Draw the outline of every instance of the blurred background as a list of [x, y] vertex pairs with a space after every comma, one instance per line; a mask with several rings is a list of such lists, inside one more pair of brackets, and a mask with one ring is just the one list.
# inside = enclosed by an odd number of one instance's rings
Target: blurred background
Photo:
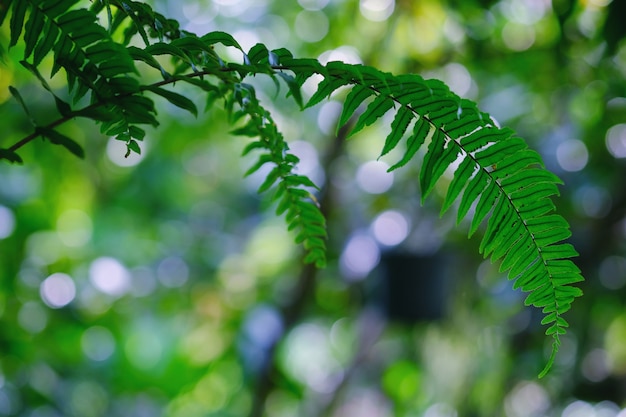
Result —
[[[555, 204], [571, 225], [585, 294], [566, 316], [571, 325], [552, 370], [543, 380], [536, 379], [549, 355], [551, 340], [544, 336], [540, 312], [522, 306], [524, 297], [478, 250], [480, 235], [467, 239], [467, 222], [457, 227], [454, 209], [440, 218], [439, 209], [452, 173], [448, 172], [426, 204], [420, 205], [417, 161], [389, 175], [385, 170], [401, 156], [396, 152], [377, 160], [391, 121], [372, 126], [346, 142], [335, 134], [342, 92], [318, 107], [299, 113], [291, 101], [262, 78], [252, 80], [301, 163], [299, 169], [327, 191], [321, 199], [329, 220], [329, 267], [319, 272], [301, 265], [301, 252], [265, 197], [256, 193], [264, 173], [243, 179], [255, 156], [239, 157], [247, 140], [231, 135], [219, 105], [196, 118], [157, 99], [161, 127], [149, 131], [140, 154], [124, 159], [125, 145], [102, 135], [94, 124], [79, 119], [60, 128], [87, 148], [84, 161], [59, 148], [36, 140], [20, 150], [25, 165], [0, 164], [0, 416], [56, 417], [343, 416], [380, 417], [393, 416], [626, 417], [626, 192], [623, 181], [626, 171], [626, 2], [606, 0], [212, 0], [179, 1], [153, 0], [150, 5], [194, 33], [227, 30], [247, 49], [259, 41], [271, 48], [287, 47], [296, 56], [367, 64], [394, 73], [415, 73], [445, 81], [459, 95], [476, 101], [502, 124], [514, 128], [565, 182]], [[18, 87], [39, 122], [55, 120], [54, 102], [18, 64], [21, 51], [16, 47], [0, 65], [0, 142], [6, 148], [30, 132], [29, 120], [8, 93], [9, 84]], [[201, 107], [204, 99], [198, 92], [182, 89]], [[52, 79], [53, 88], [64, 89], [64, 76]], [[8, 24], [3, 25], [0, 36], [7, 46]], [[316, 86], [306, 84], [305, 96]]]

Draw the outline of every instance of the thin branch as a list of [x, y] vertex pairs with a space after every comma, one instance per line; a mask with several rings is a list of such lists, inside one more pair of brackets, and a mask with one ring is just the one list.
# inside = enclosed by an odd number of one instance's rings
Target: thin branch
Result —
[[[216, 75], [215, 70], [204, 70], [185, 75], [175, 76], [171, 76], [171, 78], [147, 85], [140, 86], [138, 91], [128, 93], [120, 94], [114, 97], [116, 99], [121, 99], [132, 96], [138, 93], [148, 91], [152, 88], [173, 84], [179, 81], [183, 81], [187, 78], [194, 78], [212, 75]], [[53, 129], [77, 117], [82, 117], [81, 113], [102, 107], [111, 103], [106, 100], [102, 100], [78, 110], [73, 111], [67, 115], [63, 116], [43, 127], [47, 129]], [[7, 149], [14, 152], [41, 135], [37, 132], [33, 132], [15, 143]], [[234, 72], [237, 70], [230, 68], [221, 68], [219, 72]]]

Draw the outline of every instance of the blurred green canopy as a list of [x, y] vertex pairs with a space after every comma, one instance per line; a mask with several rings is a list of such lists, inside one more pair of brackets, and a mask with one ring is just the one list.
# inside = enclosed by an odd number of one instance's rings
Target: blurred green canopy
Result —
[[[270, 416], [494, 416], [625, 417], [626, 413], [626, 192], [623, 181], [626, 174], [626, 2], [619, 0], [288, 0], [151, 1], [147, 3], [191, 32], [202, 34], [219, 29], [232, 34], [246, 50], [259, 41], [271, 48], [286, 47], [297, 56], [365, 64], [395, 73], [416, 73], [443, 80], [459, 95], [476, 101], [502, 125], [510, 126], [542, 154], [547, 167], [565, 180], [556, 206], [573, 227], [572, 242], [581, 254], [577, 262], [587, 279], [584, 296], [567, 315], [571, 326], [552, 372], [542, 380], [535, 379], [549, 352], [537, 313], [522, 307], [523, 294], [513, 290], [497, 266], [477, 257], [478, 238], [466, 239], [467, 224], [456, 228], [451, 214], [439, 219], [438, 208], [452, 174], [439, 184], [433, 200], [420, 206], [416, 165], [386, 173], [396, 154], [377, 159], [386, 127], [374, 125], [344, 143], [337, 142], [335, 132], [341, 96], [300, 114], [267, 79], [252, 79], [300, 162], [299, 170], [330, 190], [324, 202], [329, 224], [329, 267], [313, 273], [299, 262], [301, 255], [265, 197], [256, 192], [265, 172], [242, 178], [253, 159], [239, 156], [246, 143], [231, 134], [224, 112], [211, 106], [197, 118], [159, 101], [159, 128], [149, 131], [140, 154], [125, 158], [125, 144], [103, 136], [93, 124], [78, 120], [61, 128], [86, 148], [85, 160], [36, 141], [23, 148], [24, 165], [0, 165], [0, 416], [57, 417], [147, 416], [182, 417], [263, 415]], [[0, 140], [5, 147], [30, 133], [29, 121], [7, 87], [18, 86], [38, 121], [54, 120], [55, 103], [20, 64], [20, 46], [6, 50], [0, 69]], [[51, 78], [51, 87], [64, 91], [64, 77]], [[8, 26], [0, 28], [0, 44], [8, 45]], [[177, 89], [195, 100], [193, 90]], [[316, 86], [304, 84], [306, 95]]]

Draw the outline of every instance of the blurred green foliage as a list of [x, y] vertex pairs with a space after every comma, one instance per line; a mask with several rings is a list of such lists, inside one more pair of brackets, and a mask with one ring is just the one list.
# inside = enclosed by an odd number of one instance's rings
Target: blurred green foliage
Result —
[[[152, 1], [153, 8], [178, 20], [195, 33], [226, 29], [247, 49], [259, 40], [272, 48], [287, 47], [296, 55], [361, 62], [395, 73], [415, 72], [444, 80], [460, 95], [477, 101], [501, 123], [512, 127], [542, 153], [548, 167], [566, 181], [557, 205], [573, 227], [573, 242], [581, 253], [579, 265], [587, 279], [584, 296], [567, 316], [572, 325], [552, 373], [540, 381], [535, 379], [547, 353], [539, 316], [521, 307], [522, 293], [514, 292], [494, 264], [476, 261], [477, 238], [468, 241], [449, 216], [438, 219], [438, 202], [419, 204], [414, 181], [418, 166], [388, 176], [379, 174], [385, 162], [376, 161], [385, 126], [368, 128], [341, 147], [332, 140], [339, 106], [335, 101], [300, 114], [259, 79], [276, 120], [310, 176], [329, 181], [329, 266], [310, 281], [287, 232], [256, 191], [262, 177], [241, 178], [254, 159], [239, 158], [244, 142], [230, 135], [223, 112], [215, 108], [197, 118], [160, 102], [158, 130], [149, 130], [142, 154], [124, 158], [125, 149], [82, 120], [62, 127], [87, 149], [84, 162], [66, 152], [36, 143], [23, 149], [24, 166], [0, 165], [0, 415], [39, 417], [66, 416], [238, 416], [259, 413], [264, 402], [266, 416], [320, 415], [405, 416], [621, 416], [626, 405], [626, 323], [624, 305], [626, 274], [624, 163], [626, 154], [626, 50], [618, 0], [499, 1], [303, 0], [288, 2], [233, 0], [180, 2]], [[416, 279], [443, 282], [445, 315], [434, 321], [389, 321], [381, 314], [383, 268], [372, 269], [391, 251], [420, 255], [426, 264]], [[29, 121], [7, 90], [9, 85], [17, 86], [39, 121], [55, 117], [54, 102], [38, 89], [24, 69], [12, 65], [23, 53], [13, 48], [0, 67], [0, 128], [3, 145], [14, 143], [30, 131]], [[441, 200], [445, 195], [445, 181], [434, 191]], [[63, 88], [62, 78], [54, 78], [52, 88]], [[304, 294], [294, 306], [294, 294]]]

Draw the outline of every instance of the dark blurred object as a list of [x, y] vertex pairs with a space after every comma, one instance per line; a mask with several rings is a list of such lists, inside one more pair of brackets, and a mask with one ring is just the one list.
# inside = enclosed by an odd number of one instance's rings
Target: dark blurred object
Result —
[[603, 36], [607, 44], [607, 48], [606, 52], [610, 56], [614, 55], [618, 48], [620, 43], [626, 36], [626, 24], [623, 23], [626, 16], [626, 1], [620, 0], [613, 0], [608, 6], [606, 21], [604, 25]]
[[406, 253], [386, 253], [382, 258], [379, 269], [379, 281], [376, 286], [379, 291], [375, 291], [373, 296], [376, 303], [381, 304], [388, 318], [392, 321], [407, 323], [438, 320], [444, 317], [446, 308], [447, 281], [445, 271], [445, 256], [440, 254], [421, 255]]

